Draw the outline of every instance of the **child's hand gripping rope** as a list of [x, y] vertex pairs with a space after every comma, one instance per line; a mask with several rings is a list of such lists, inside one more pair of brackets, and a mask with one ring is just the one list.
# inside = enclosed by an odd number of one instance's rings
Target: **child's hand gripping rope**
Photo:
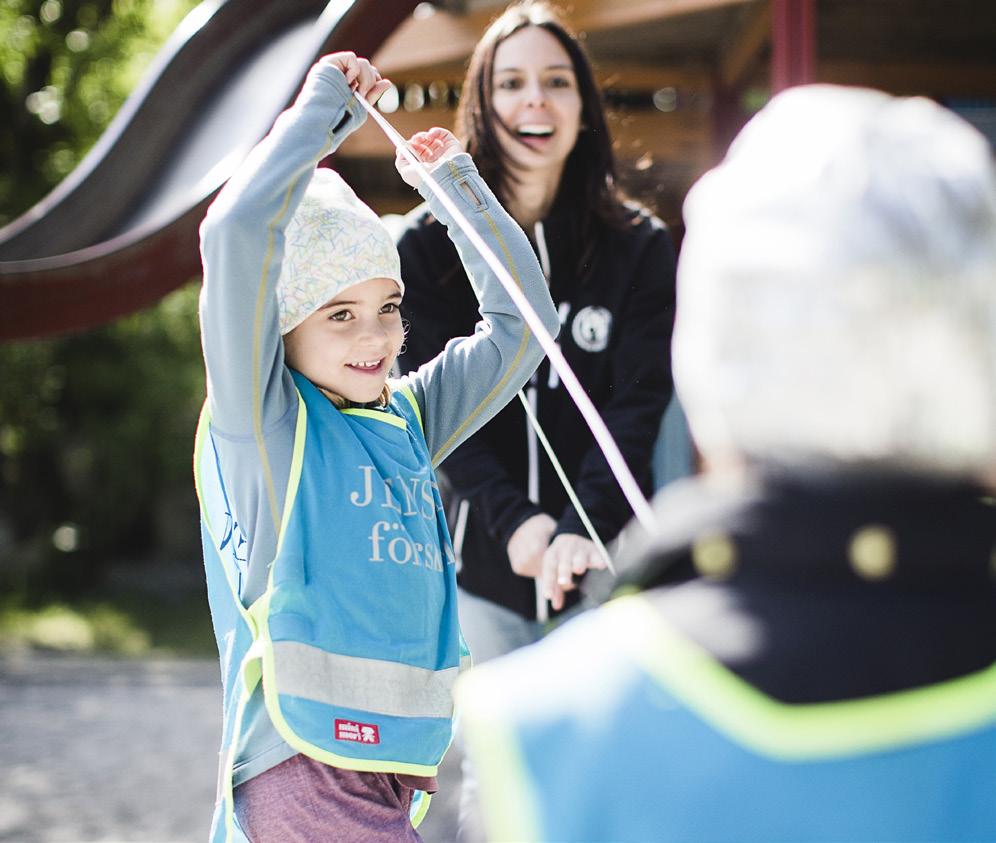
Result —
[[[421, 162], [429, 167], [430, 171], [464, 151], [462, 144], [450, 131], [435, 126], [427, 131], [415, 133], [408, 141], [409, 148]], [[403, 180], [413, 188], [417, 188], [421, 182], [421, 175], [413, 164], [398, 151], [395, 165]]]
[[347, 82], [356, 94], [371, 104], [375, 104], [386, 91], [390, 89], [392, 83], [387, 79], [382, 78], [380, 73], [367, 59], [358, 57], [352, 51], [343, 51], [325, 55], [317, 62], [317, 66], [328, 65], [336, 68], [342, 72]]

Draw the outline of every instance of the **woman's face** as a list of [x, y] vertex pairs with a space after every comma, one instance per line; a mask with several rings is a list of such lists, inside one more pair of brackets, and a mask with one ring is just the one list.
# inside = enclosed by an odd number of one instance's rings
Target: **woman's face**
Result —
[[509, 156], [515, 170], [526, 177], [531, 172], [559, 175], [576, 141], [581, 122], [582, 103], [570, 56], [557, 39], [543, 28], [528, 26], [519, 30], [498, 45], [495, 52], [492, 85], [493, 108], [501, 124], [496, 129], [503, 151]]

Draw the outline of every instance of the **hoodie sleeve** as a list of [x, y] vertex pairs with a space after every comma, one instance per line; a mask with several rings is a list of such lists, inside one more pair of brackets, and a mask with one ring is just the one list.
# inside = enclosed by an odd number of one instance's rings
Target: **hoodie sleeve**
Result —
[[[451, 451], [480, 428], [508, 403], [536, 369], [543, 357], [543, 350], [499, 280], [440, 202], [424, 183], [419, 189], [434, 216], [443, 223], [458, 252], [480, 303], [481, 318], [471, 336], [449, 341], [441, 353], [401, 380], [412, 388], [422, 409], [425, 433], [434, 466], [439, 464]], [[560, 326], [542, 271], [524, 233], [498, 202], [477, 171], [470, 156], [463, 153], [433, 172], [445, 191], [480, 236], [502, 262], [537, 313], [549, 333], [555, 336]]]
[[204, 279], [199, 310], [213, 432], [232, 501], [236, 502], [238, 519], [248, 542], [248, 582], [244, 594], [250, 598], [265, 589], [266, 571], [275, 551], [292, 454], [297, 399], [290, 372], [284, 365], [276, 292], [284, 246], [284, 230], [305, 190], [317, 161], [340, 144], [365, 116], [339, 70], [321, 61], [311, 69], [294, 104], [278, 118], [270, 132], [252, 151], [211, 205], [200, 230]]
[[284, 229], [301, 199], [318, 161], [336, 148], [366, 117], [364, 110], [356, 101], [341, 71], [325, 62], [312, 67], [293, 106], [278, 118], [269, 134], [257, 145], [210, 206], [200, 229], [204, 281], [200, 304], [202, 342], [207, 371], [208, 393], [213, 424], [230, 435], [255, 436], [260, 443], [264, 434], [296, 404], [292, 382], [283, 361], [276, 292], [284, 248]]
[[[410, 214], [408, 225], [398, 243], [406, 289], [403, 310], [412, 323], [400, 361], [404, 370], [411, 370], [432, 359], [450, 339], [472, 332], [476, 301], [468, 289], [466, 279], [455, 264], [454, 248], [445, 235], [443, 227], [427, 215], [425, 207], [421, 206]], [[509, 473], [507, 456], [496, 451], [485, 435], [468, 438], [447, 457], [440, 470], [455, 495], [472, 503], [476, 519], [503, 549], [517, 527], [531, 516], [543, 511], [529, 500], [521, 483], [517, 483]]]

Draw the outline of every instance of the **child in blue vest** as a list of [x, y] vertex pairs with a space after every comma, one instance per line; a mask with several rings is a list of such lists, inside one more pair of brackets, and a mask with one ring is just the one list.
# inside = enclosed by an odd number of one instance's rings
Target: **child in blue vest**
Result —
[[[473, 336], [453, 342], [434, 360], [404, 378], [388, 378], [405, 335], [398, 307], [404, 292], [397, 252], [386, 228], [335, 173], [315, 166], [365, 120], [358, 96], [374, 103], [389, 85], [367, 61], [347, 52], [324, 57], [311, 70], [294, 105], [280, 117], [212, 204], [201, 229], [204, 278], [200, 311], [209, 393], [198, 431], [195, 460], [210, 605], [221, 659], [225, 699], [219, 793], [211, 839], [296, 840], [413, 840], [451, 735], [452, 685], [467, 660], [457, 621], [454, 559], [432, 468], [503, 406], [535, 370], [543, 354], [501, 285], [412, 167], [399, 160], [397, 167], [408, 184], [419, 187], [435, 215], [447, 225], [481, 301], [482, 320]], [[526, 237], [497, 202], [452, 134], [437, 128], [414, 136], [410, 145], [480, 235], [503, 260], [553, 334], [558, 323], [544, 280]]]

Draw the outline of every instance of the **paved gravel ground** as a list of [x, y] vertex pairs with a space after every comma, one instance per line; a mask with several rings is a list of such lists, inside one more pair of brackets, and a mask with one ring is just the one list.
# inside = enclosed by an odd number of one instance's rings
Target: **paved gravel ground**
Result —
[[[212, 811], [217, 750], [220, 732], [220, 686], [216, 662], [204, 660], [117, 660], [32, 656], [0, 658], [0, 840], [21, 843], [87, 843], [98, 841], [128, 843], [206, 840]], [[420, 831], [427, 843], [445, 843], [454, 839], [458, 780], [456, 751], [451, 750], [440, 772], [440, 790]]]

